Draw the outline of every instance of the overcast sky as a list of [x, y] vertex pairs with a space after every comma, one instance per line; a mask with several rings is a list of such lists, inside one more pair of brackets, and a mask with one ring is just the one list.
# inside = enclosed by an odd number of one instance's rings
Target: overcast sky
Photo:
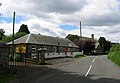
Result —
[[39, 33], [44, 35], [48, 35], [57, 37], [57, 36], [61, 37], [65, 37], [69, 34], [75, 34], [79, 35], [79, 23], [81, 20], [82, 24], [82, 30], [83, 36], [90, 37], [91, 37], [91, 34], [95, 34], [95, 38], [99, 38], [101, 36], [105, 37], [108, 40], [116, 42], [119, 42], [120, 38], [120, 0], [0, 0], [0, 3], [2, 3], [0, 10], [1, 15], [0, 18], [0, 28], [2, 28], [6, 31], [5, 35], [12, 34], [12, 18], [14, 10], [16, 13], [16, 19], [15, 32], [17, 32], [21, 24], [27, 24], [29, 29], [31, 33]]

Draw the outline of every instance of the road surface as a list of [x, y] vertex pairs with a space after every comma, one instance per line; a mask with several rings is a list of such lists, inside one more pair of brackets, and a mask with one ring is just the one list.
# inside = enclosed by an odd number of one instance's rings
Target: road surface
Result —
[[[108, 60], [106, 55], [101, 55], [103, 56], [88, 56], [84, 58], [75, 60], [75, 61], [68, 64], [65, 64], [61, 66], [57, 67], [56, 68], [51, 66], [50, 68], [49, 66], [45, 68], [44, 75], [43, 73], [39, 73], [39, 71], [35, 72], [33, 76], [31, 73], [30, 73], [28, 77], [27, 76], [23, 79], [21, 78], [17, 80], [14, 82], [12, 83], [120, 83], [120, 68], [116, 65], [110, 61]], [[45, 74], [46, 73], [48, 74]]]

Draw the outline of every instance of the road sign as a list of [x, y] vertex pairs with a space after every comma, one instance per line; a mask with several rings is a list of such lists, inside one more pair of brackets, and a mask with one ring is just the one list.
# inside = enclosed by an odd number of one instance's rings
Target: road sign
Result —
[[21, 45], [16, 45], [16, 53], [26, 53], [26, 44], [19, 44]]

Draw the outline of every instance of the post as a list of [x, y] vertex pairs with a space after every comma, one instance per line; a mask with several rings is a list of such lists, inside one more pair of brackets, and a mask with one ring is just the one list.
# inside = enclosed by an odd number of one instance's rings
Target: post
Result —
[[14, 59], [13, 66], [15, 64], [15, 60], [14, 49], [14, 33], [15, 21], [15, 11], [13, 14], [13, 29], [12, 42], [12, 50]]
[[[2, 4], [3, 3], [0, 3], [0, 8]], [[0, 15], [1, 17], [1, 12]]]

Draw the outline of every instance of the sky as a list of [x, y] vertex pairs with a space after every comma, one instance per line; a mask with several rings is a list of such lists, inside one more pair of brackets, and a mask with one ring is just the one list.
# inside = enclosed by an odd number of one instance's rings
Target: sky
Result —
[[60, 37], [64, 38], [65, 37], [69, 34], [79, 35], [79, 30], [80, 20], [82, 24], [82, 35], [87, 37], [91, 37], [91, 34], [94, 34], [96, 39], [99, 39], [99, 37], [105, 37], [107, 41], [108, 40], [114, 42], [120, 42], [120, 0], [19, 0], [0, 0], [0, 3], [2, 3], [0, 10], [1, 15], [0, 18], [0, 28], [2, 28], [5, 30], [5, 34], [7, 35], [12, 34], [12, 24], [13, 12], [16, 11], [15, 32], [19, 31], [20, 25], [25, 24], [27, 25], [31, 33], [39, 34], [37, 33], [39, 33], [43, 35], [48, 35], [56, 37]]

